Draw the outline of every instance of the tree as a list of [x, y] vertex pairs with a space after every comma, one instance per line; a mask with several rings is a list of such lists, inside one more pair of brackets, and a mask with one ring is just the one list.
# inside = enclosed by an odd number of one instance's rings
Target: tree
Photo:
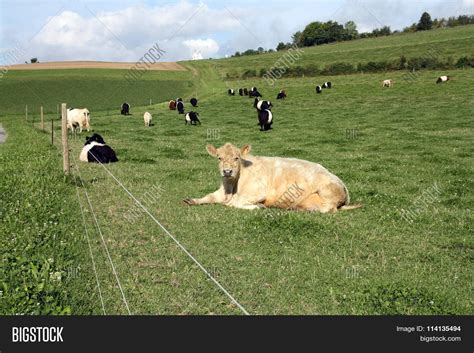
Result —
[[38, 61], [39, 60], [35, 57], [36, 58], [31, 58], [30, 61], [32, 63], [37, 63]]
[[356, 38], [358, 37], [358, 33], [356, 23], [355, 25], [354, 21], [349, 21], [345, 23], [344, 28], [346, 32], [346, 34], [347, 40], [351, 40]]
[[285, 50], [286, 48], [286, 44], [282, 42], [279, 42], [276, 48], [277, 51]]
[[301, 31], [298, 31], [292, 35], [292, 44], [300, 45], [300, 40], [302, 33]]
[[265, 51], [263, 47], [258, 47], [257, 51], [258, 51], [259, 54], [266, 52]]
[[421, 31], [425, 30], [429, 30], [432, 29], [433, 23], [429, 14], [430, 13], [424, 12], [421, 17], [417, 25], [417, 30]]

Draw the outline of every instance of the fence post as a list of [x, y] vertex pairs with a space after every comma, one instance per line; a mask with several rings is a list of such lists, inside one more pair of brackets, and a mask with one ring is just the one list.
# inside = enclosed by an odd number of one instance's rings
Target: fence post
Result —
[[69, 165], [69, 154], [68, 143], [67, 122], [67, 112], [66, 103], [62, 103], [61, 108], [62, 123], [61, 127], [62, 137], [63, 159], [63, 170], [66, 175], [68, 175], [70, 166]]
[[41, 128], [43, 132], [44, 130], [44, 118], [43, 111], [43, 107], [42, 105], [40, 109], [41, 121]]
[[51, 144], [54, 144], [54, 120], [52, 117], [51, 122]]
[[26, 103], [25, 110], [25, 117], [27, 123], [28, 120], [28, 107]]

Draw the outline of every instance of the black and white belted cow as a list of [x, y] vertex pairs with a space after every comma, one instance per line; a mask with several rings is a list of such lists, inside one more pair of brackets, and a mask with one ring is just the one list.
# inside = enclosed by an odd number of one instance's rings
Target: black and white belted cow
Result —
[[253, 107], [257, 109], [258, 110], [263, 110], [267, 109], [271, 110], [271, 109], [273, 106], [271, 102], [266, 100], [260, 100], [257, 98], [255, 98]]
[[230, 88], [229, 88], [227, 92], [228, 92], [228, 95], [230, 95], [234, 96], [235, 94], [234, 90]]
[[244, 95], [247, 96], [249, 95], [249, 92], [247, 88], [244, 88], [243, 91]]
[[444, 75], [443, 76], [439, 76], [436, 81], [437, 85], [439, 83], [443, 83], [449, 81], [451, 79], [450, 76]]
[[126, 102], [124, 102], [121, 106], [121, 115], [130, 115], [130, 104]]
[[331, 82], [325, 82], [322, 86], [322, 88], [329, 88], [329, 90], [332, 86]]
[[273, 106], [271, 102], [270, 101], [260, 100], [257, 98], [255, 98], [254, 103], [254, 107], [256, 108], [257, 112], [258, 120], [258, 124], [260, 127], [260, 131], [266, 131], [270, 129], [273, 122], [273, 115], [271, 111], [272, 106]]
[[266, 109], [262, 110], [258, 110], [258, 118], [260, 127], [260, 131], [266, 131], [271, 129], [271, 126], [273, 122], [273, 117], [272, 113], [269, 109]]
[[189, 122], [192, 125], [197, 125], [198, 122], [201, 126], [201, 123], [199, 117], [199, 113], [192, 111], [185, 115], [185, 124], [186, 126]]
[[192, 98], [191, 97], [190, 102], [193, 107], [197, 107], [198, 101], [196, 98]]
[[244, 94], [244, 90], [241, 88], [239, 88], [238, 92], [240, 96], [243, 96]]
[[114, 150], [109, 146], [105, 142], [101, 135], [95, 133], [90, 137], [86, 137], [86, 141], [78, 159], [83, 162], [102, 163], [108, 163], [117, 162], [118, 160]]
[[322, 92], [322, 87], [318, 85], [317, 87], [316, 85], [316, 93], [319, 94]]
[[262, 97], [262, 96], [256, 87], [252, 87], [249, 92], [249, 97]]

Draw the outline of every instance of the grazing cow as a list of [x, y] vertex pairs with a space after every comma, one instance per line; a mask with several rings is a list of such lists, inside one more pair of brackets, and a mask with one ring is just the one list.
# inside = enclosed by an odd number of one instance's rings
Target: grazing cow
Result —
[[178, 111], [179, 114], [184, 114], [184, 103], [182, 101], [178, 101], [176, 105], [176, 107]]
[[248, 89], [246, 88], [244, 88], [243, 91], [244, 95], [247, 96], [249, 95]]
[[130, 115], [130, 104], [125, 102], [125, 103], [122, 104], [121, 109], [121, 115]]
[[174, 100], [170, 100], [169, 103], [168, 108], [169, 106], [169, 110], [176, 110], [176, 101]]
[[287, 96], [285, 90], [280, 90], [280, 91], [277, 96], [276, 99], [285, 99]]
[[393, 87], [393, 83], [394, 81], [390, 79], [385, 79], [387, 80], [383, 80], [382, 85], [382, 87], [389, 87], [389, 88]]
[[271, 102], [270, 101], [260, 100], [257, 98], [255, 98], [254, 103], [254, 108], [256, 108], [258, 110], [263, 110], [267, 109], [271, 110], [271, 109], [273, 106]]
[[228, 91], [228, 95], [230, 95], [234, 96], [235, 94], [234, 90], [229, 88]]
[[259, 92], [256, 87], [252, 87], [249, 92], [249, 97], [262, 97], [262, 96]]
[[443, 75], [445, 76], [440, 76], [438, 77], [436, 82], [437, 84], [440, 83], [446, 82], [450, 80], [451, 79], [450, 76]]
[[322, 88], [329, 88], [329, 90], [332, 86], [331, 82], [325, 82], [322, 86]]
[[77, 128], [79, 128], [79, 132], [82, 133], [82, 128], [85, 127], [89, 132], [90, 128], [90, 113], [87, 108], [79, 109], [75, 109], [69, 108], [67, 111], [67, 128], [71, 130], [71, 133], [75, 133]]
[[243, 96], [244, 94], [244, 90], [241, 88], [240, 87], [238, 91], [240, 96]]
[[264, 109], [262, 110], [258, 110], [258, 116], [260, 128], [260, 131], [266, 131], [271, 129], [271, 126], [273, 122], [273, 116], [272, 112], [268, 109]]
[[197, 107], [198, 101], [196, 98], [192, 98], [191, 97], [190, 102], [193, 107]]
[[144, 120], [145, 126], [148, 126], [149, 127], [152, 120], [152, 116], [149, 112], [145, 112], [144, 115]]
[[316, 93], [319, 94], [322, 92], [322, 87], [318, 85], [317, 87], [316, 85]]
[[114, 151], [110, 146], [108, 146], [100, 135], [95, 133], [90, 137], [86, 137], [86, 141], [84, 146], [79, 156], [79, 160], [83, 162], [98, 162], [102, 163], [117, 162], [118, 160]]
[[201, 126], [201, 123], [199, 119], [199, 114], [196, 112], [191, 111], [185, 115], [185, 124], [186, 126], [189, 122], [192, 125], [197, 125], [198, 122]]
[[201, 198], [189, 198], [182, 200], [189, 205], [217, 204], [250, 210], [268, 207], [274, 207], [286, 209], [313, 211], [324, 213], [357, 208], [362, 205], [349, 205], [349, 193], [343, 182], [335, 175], [319, 164], [294, 158], [262, 157], [249, 155], [251, 148], [248, 144], [240, 149], [227, 142], [224, 146], [217, 148], [212, 145], [206, 147], [208, 154], [219, 159], [219, 170], [222, 177], [222, 183], [218, 190]]

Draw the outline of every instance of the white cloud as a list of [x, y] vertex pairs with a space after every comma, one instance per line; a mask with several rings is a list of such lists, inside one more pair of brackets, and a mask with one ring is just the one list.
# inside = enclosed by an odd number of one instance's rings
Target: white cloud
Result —
[[195, 60], [212, 57], [219, 51], [219, 47], [218, 43], [214, 40], [210, 38], [206, 39], [196, 39], [186, 40], [182, 43], [188, 48], [193, 60]]
[[139, 59], [152, 46], [157, 42], [166, 52], [162, 60], [167, 61], [190, 59], [197, 51], [204, 57], [209, 57], [218, 53], [220, 47], [213, 38], [199, 39], [194, 38], [207, 37], [221, 31], [231, 31], [240, 25], [224, 14], [226, 10], [213, 10], [202, 4], [193, 4], [186, 2], [181, 2], [176, 4], [156, 7], [150, 7], [139, 5], [126, 8], [118, 11], [100, 12], [95, 15], [82, 15], [77, 12], [65, 11], [52, 19], [33, 40], [30, 44], [29, 52], [44, 61], [59, 60], [93, 60], [134, 61]]

